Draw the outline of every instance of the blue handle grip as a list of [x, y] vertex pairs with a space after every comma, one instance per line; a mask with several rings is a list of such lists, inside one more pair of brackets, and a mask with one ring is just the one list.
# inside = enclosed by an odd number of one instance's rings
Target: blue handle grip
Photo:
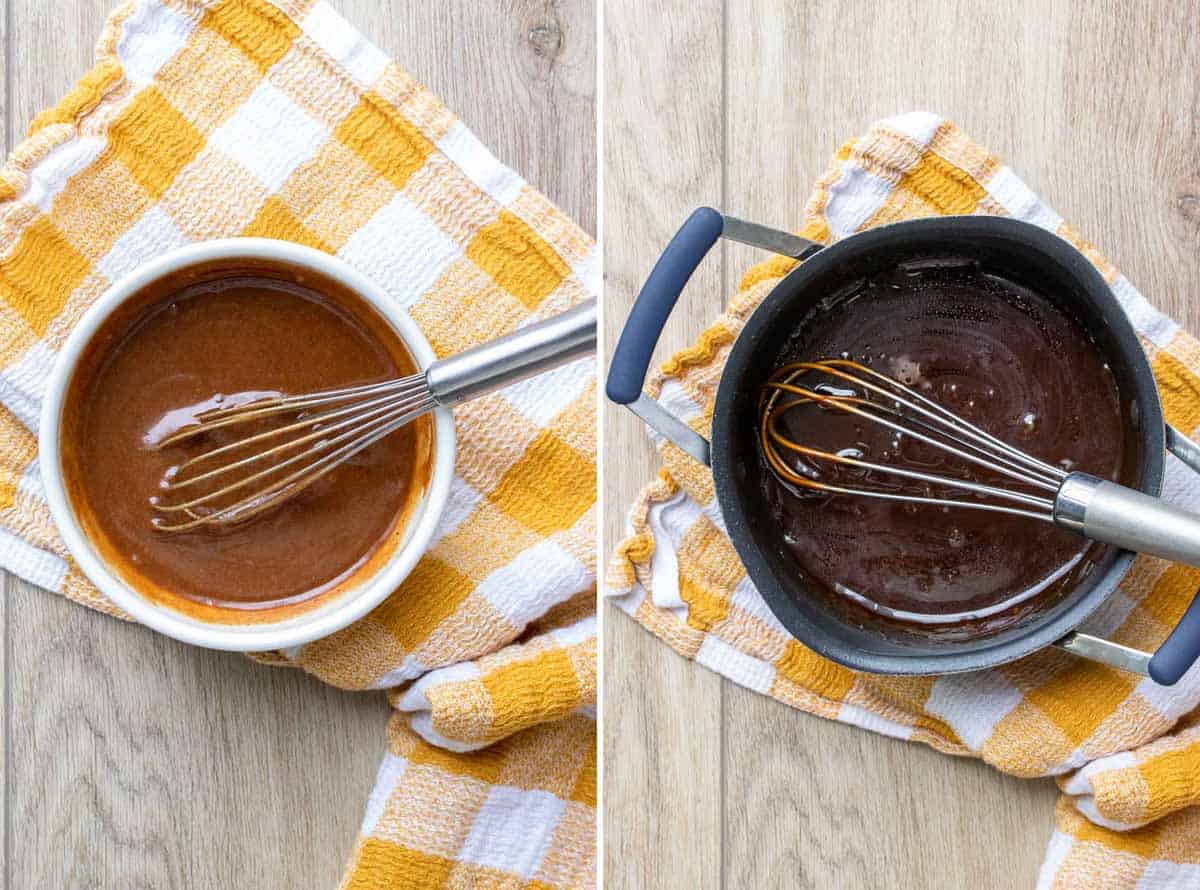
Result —
[[688, 280], [722, 234], [723, 218], [716, 210], [702, 206], [692, 213], [666, 247], [640, 291], [623, 329], [612, 357], [606, 384], [606, 395], [616, 404], [631, 404], [640, 396], [653, 353], [666, 322]]
[[1151, 677], [1158, 684], [1168, 686], [1176, 684], [1200, 656], [1200, 594], [1197, 594], [1174, 629], [1154, 654], [1149, 663], [1148, 670]]

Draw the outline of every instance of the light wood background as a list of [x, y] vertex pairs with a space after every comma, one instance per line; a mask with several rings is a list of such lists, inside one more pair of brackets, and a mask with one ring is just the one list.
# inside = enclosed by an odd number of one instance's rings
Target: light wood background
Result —
[[[919, 108], [941, 112], [1005, 158], [1028, 183], [1106, 252], [1152, 300], [1200, 331], [1200, 8], [1194, 3], [1015, 0], [1011, 2], [831, 2], [827, 0], [607, 0], [603, 39], [607, 348], [610, 352], [630, 302], [659, 252], [689, 211], [703, 202], [770, 226], [797, 228], [810, 187], [838, 146], [878, 118]], [[813, 887], [1032, 888], [1052, 824], [1053, 784], [1006, 778], [982, 765], [812, 717], [740, 688], [677, 656], [611, 606], [605, 614], [604, 789], [607, 888], [786, 888]], [[633, 415], [610, 406], [605, 410], [606, 549], [623, 533], [623, 510], [656, 468], [655, 456]], [[663, 338], [660, 357], [689, 342], [718, 311], [746, 266], [763, 254], [726, 244], [695, 275]]]
[[[3, 604], [3, 863], [6, 888], [318, 888], [335, 886], [349, 852], [383, 751], [387, 706], [381, 695], [337, 692], [298, 672], [257, 666], [244, 657], [191, 648], [5, 578]], [[438, 0], [334, 0], [344, 15], [444, 99], [501, 158], [521, 172], [589, 230], [595, 232], [595, 8], [591, 0]], [[0, 0], [5, 144], [11, 149], [35, 113], [55, 102], [90, 65], [94, 43], [113, 0]]]

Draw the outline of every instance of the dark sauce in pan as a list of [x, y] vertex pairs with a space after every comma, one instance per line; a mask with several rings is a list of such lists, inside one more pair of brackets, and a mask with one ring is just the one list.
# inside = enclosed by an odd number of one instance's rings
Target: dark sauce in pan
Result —
[[[933, 260], [899, 267], [862, 280], [829, 298], [794, 337], [778, 362], [846, 357], [904, 382], [992, 434], [1046, 462], [1127, 483], [1124, 410], [1113, 374], [1083, 326], [1046, 298], [967, 261]], [[805, 581], [861, 625], [891, 626], [932, 636], [996, 632], [1062, 597], [1106, 555], [1107, 548], [1039, 520], [974, 510], [899, 503], [870, 498], [802, 493], [776, 478], [762, 465], [766, 500]], [[857, 449], [866, 459], [1001, 485], [998, 478], [878, 425], [833, 411], [808, 406], [785, 415], [789, 437], [825, 450]], [[921, 483], [888, 479], [886, 484], [903, 493], [939, 494]], [[840, 483], [854, 484], [844, 470], [824, 470]]]

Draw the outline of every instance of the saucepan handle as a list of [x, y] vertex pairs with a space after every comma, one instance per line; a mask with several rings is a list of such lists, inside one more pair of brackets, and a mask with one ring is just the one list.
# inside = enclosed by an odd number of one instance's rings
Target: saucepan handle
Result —
[[700, 207], [690, 215], [662, 253], [638, 295], [621, 334], [611, 360], [606, 385], [606, 395], [615, 403], [627, 406], [648, 425], [701, 463], [709, 464], [709, 442], [641, 391], [653, 354], [666, 322], [691, 276], [716, 242], [722, 237], [759, 247], [797, 259], [803, 259], [820, 249], [822, 245], [796, 236], [723, 215], [710, 207]]
[[[1153, 498], [1107, 483], [1101, 483], [1094, 492], [1083, 529], [1088, 536], [1195, 566], [1200, 564], [1200, 518]], [[1108, 665], [1149, 675], [1156, 683], [1167, 686], [1176, 684], [1200, 656], [1200, 593], [1197, 593], [1177, 625], [1153, 654], [1139, 651], [1100, 638], [1076, 632], [1058, 642], [1063, 648]], [[1167, 449], [1195, 472], [1200, 473], [1200, 446], [1173, 427], [1166, 428]]]
[[[653, 354], [664, 327], [686, 283], [720, 237], [759, 247], [797, 259], [804, 259], [823, 247], [819, 243], [723, 215], [711, 208], [702, 207], [693, 212], [667, 246], [640, 291], [624, 327], [610, 363], [605, 393], [613, 402], [627, 406], [649, 426], [702, 464], [709, 464], [709, 441], [641, 391]], [[1070, 633], [1055, 643], [1061, 648], [1097, 662], [1149, 676], [1162, 685], [1174, 685], [1200, 656], [1200, 597], [1198, 593], [1178, 625], [1154, 654], [1149, 653], [1081, 632]], [[1167, 448], [1196, 472], [1200, 473], [1200, 447], [1171, 427], [1167, 429]]]
[[721, 214], [711, 208], [702, 207], [694, 211], [679, 229], [662, 253], [638, 295], [622, 331], [611, 361], [606, 386], [606, 395], [615, 403], [628, 406], [640, 396], [653, 353], [663, 329], [684, 287], [702, 261], [721, 236], [723, 225]]

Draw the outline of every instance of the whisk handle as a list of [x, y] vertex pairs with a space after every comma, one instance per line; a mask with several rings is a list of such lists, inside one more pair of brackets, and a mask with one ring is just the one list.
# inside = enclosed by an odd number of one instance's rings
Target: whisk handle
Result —
[[1200, 568], [1200, 516], [1162, 500], [1129, 488], [1082, 473], [1072, 473], [1061, 487], [1055, 502], [1054, 518], [1056, 523], [1081, 533], [1091, 539]]
[[432, 364], [426, 369], [426, 381], [431, 395], [440, 405], [450, 406], [519, 381], [595, 351], [597, 339], [597, 307], [594, 298], [564, 313], [518, 329], [512, 333]]
[[[1056, 499], [1054, 517], [1056, 524], [1072, 529], [1094, 540], [1200, 568], [1200, 516], [1146, 494], [1082, 473], [1072, 473], [1062, 485]], [[1177, 682], [1200, 655], [1200, 600], [1199, 596], [1149, 662], [1149, 673], [1156, 682], [1167, 686]]]

